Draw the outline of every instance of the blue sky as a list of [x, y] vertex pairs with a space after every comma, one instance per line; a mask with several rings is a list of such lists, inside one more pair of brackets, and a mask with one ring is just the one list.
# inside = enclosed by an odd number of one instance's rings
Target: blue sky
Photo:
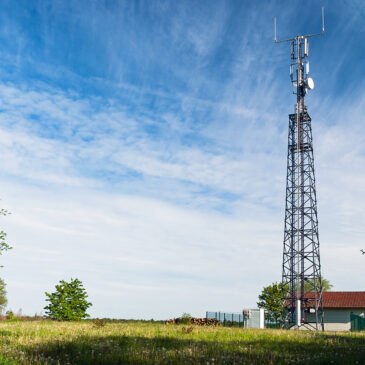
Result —
[[9, 308], [33, 315], [44, 307], [44, 291], [50, 291], [59, 280], [77, 277], [83, 281], [93, 303], [91, 315], [125, 318], [167, 318], [187, 312], [200, 316], [207, 310], [239, 311], [245, 307], [255, 307], [258, 294], [263, 286], [281, 278], [288, 114], [293, 111], [295, 98], [291, 93], [288, 44], [273, 44], [273, 17], [277, 17], [279, 38], [321, 31], [321, 6], [325, 6], [326, 34], [310, 41], [310, 65], [315, 87], [306, 100], [313, 124], [323, 274], [334, 284], [336, 290], [365, 290], [363, 282], [364, 259], [359, 250], [364, 247], [365, 159], [363, 122], [365, 113], [364, 73], [365, 7], [362, 1], [296, 1], [276, 1], [1, 1], [0, 8], [0, 120], [2, 206], [12, 211], [12, 215], [0, 221], [15, 249], [0, 258], [5, 267], [0, 274], [8, 284]]

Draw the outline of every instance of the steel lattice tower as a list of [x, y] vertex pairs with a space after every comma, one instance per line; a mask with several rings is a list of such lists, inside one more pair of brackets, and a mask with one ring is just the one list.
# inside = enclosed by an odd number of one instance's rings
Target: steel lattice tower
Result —
[[[313, 152], [311, 120], [304, 102], [306, 92], [314, 87], [313, 81], [309, 76], [309, 62], [305, 60], [308, 56], [308, 38], [324, 33], [324, 16], [322, 10], [322, 33], [302, 36], [282, 41], [276, 41], [276, 23], [275, 26], [275, 42], [290, 42], [292, 64], [290, 66], [290, 75], [297, 99], [295, 107], [295, 113], [289, 115], [286, 198], [283, 255], [282, 278], [282, 318], [284, 327], [299, 329], [303, 327], [318, 330], [323, 330], [323, 313], [321, 271], [319, 246], [317, 204]], [[295, 71], [295, 77], [293, 77], [293, 67]]]

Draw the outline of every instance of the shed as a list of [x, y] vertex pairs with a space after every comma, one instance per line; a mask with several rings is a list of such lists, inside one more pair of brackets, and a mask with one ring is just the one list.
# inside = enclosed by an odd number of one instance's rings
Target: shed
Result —
[[[347, 292], [343, 291], [331, 291], [329, 292], [323, 292], [324, 325], [324, 329], [327, 331], [349, 331], [351, 328], [350, 318], [352, 313], [360, 316], [365, 317], [365, 291], [351, 291]], [[314, 319], [312, 314], [308, 313], [307, 318], [310, 322]]]

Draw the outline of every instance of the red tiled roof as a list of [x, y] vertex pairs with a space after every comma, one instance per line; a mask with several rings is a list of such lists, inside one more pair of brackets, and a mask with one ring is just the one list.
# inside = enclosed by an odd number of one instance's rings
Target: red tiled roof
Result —
[[[361, 292], [343, 292], [332, 291], [328, 292], [323, 292], [323, 309], [330, 308], [344, 308], [365, 309], [365, 291]], [[306, 293], [305, 297], [307, 298], [306, 307], [314, 307], [314, 293]], [[289, 305], [289, 301], [285, 301], [284, 306]], [[295, 299], [294, 301], [294, 308], [295, 306]]]
[[323, 292], [323, 305], [324, 309], [327, 308], [365, 308], [365, 291], [359, 292], [341, 292], [331, 291], [329, 292]]

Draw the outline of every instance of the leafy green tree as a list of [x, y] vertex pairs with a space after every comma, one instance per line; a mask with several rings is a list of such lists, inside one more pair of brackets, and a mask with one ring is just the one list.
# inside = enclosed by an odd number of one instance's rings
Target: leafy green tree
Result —
[[80, 280], [71, 278], [71, 282], [67, 282], [61, 279], [60, 284], [56, 285], [56, 290], [54, 293], [50, 294], [46, 292], [46, 299], [49, 303], [44, 309], [46, 310], [46, 314], [49, 318], [68, 321], [73, 320], [80, 320], [90, 316], [86, 313], [87, 309], [93, 304], [85, 300], [88, 296]]
[[[268, 286], [263, 288], [262, 292], [259, 296], [259, 302], [257, 302], [258, 307], [266, 309], [268, 312], [269, 320], [278, 321], [281, 315], [281, 309], [282, 287], [283, 289], [282, 283], [275, 282]], [[322, 292], [330, 291], [333, 286], [327, 279], [322, 278]], [[304, 287], [305, 291], [310, 291], [312, 287], [309, 283], [305, 282]], [[284, 286], [284, 295], [285, 297], [288, 291], [288, 286]], [[319, 279], [318, 284], [319, 286]]]
[[0, 278], [0, 314], [3, 312], [6, 307], [7, 303], [7, 299], [6, 294], [7, 294], [6, 289], [6, 284], [3, 279]]
[[278, 321], [280, 317], [281, 313], [281, 303], [282, 287], [283, 289], [282, 283], [273, 282], [270, 286], [264, 287], [261, 293], [258, 298], [259, 298], [259, 302], [257, 304], [259, 308], [263, 308], [267, 310], [269, 314], [269, 320]]
[[[321, 279], [322, 285], [322, 292], [326, 292], [331, 290], [333, 287], [333, 285], [326, 279], [322, 277]], [[306, 281], [304, 287], [305, 291], [310, 291], [312, 288], [312, 286], [308, 283]], [[319, 286], [319, 279], [317, 282], [317, 286]]]
[[[4, 254], [2, 253], [12, 248], [6, 241], [6, 238], [7, 234], [3, 231], [1, 229], [0, 234], [0, 255]], [[10, 212], [4, 209], [0, 209], [0, 216], [6, 216], [11, 213]], [[1, 265], [0, 267], [2, 267]]]

